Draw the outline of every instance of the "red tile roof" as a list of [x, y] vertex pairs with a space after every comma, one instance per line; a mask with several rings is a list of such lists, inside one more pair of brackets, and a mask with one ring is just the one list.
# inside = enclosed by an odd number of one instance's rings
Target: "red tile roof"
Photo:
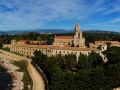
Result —
[[55, 39], [74, 39], [74, 37], [72, 36], [55, 36]]
[[86, 48], [74, 47], [63, 47], [50, 45], [31, 45], [23, 44], [25, 45], [21, 44], [17, 44], [16, 46], [23, 47], [33, 48], [40, 49], [44, 49], [49, 48], [59, 50], [71, 50], [75, 51], [73, 50], [80, 51], [94, 51], [92, 50], [96, 51], [99, 51], [99, 49], [95, 48], [88, 48], [84, 47]]
[[19, 42], [26, 42], [28, 40], [19, 40]]
[[95, 41], [95, 43], [101, 43], [104, 42], [102, 43], [109, 42], [119, 42], [117, 41]]
[[[27, 40], [19, 40], [19, 42], [27, 42]], [[30, 42], [34, 42], [34, 40], [29, 40]]]
[[75, 51], [73, 50], [80, 51], [94, 51], [92, 50], [96, 51], [99, 51], [99, 49], [95, 48], [88, 48], [84, 47], [86, 48], [74, 47], [64, 47], [54, 46], [49, 47], [52, 49], [61, 50], [71, 50]]
[[111, 42], [111, 44], [120, 44], [120, 42]]

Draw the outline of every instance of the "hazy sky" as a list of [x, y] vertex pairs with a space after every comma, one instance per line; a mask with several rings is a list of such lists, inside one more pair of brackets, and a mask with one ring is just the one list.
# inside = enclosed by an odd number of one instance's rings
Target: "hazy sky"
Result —
[[119, 31], [120, 29], [120, 0], [0, 0], [0, 30], [13, 30], [40, 29], [47, 29], [45, 28], [53, 29], [57, 28], [66, 29], [73, 29], [76, 22], [78, 22], [83, 30], [86, 29], [93, 29], [106, 30]]

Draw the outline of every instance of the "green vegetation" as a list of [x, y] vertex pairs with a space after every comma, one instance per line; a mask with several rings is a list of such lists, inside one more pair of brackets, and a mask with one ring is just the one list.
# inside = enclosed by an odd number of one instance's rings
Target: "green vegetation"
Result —
[[[45, 40], [47, 44], [52, 44], [53, 40], [54, 40], [54, 36], [57, 35], [61, 35], [68, 36], [72, 35], [73, 37], [74, 33], [68, 33], [54, 34], [42, 34], [34, 32], [30, 32], [28, 33], [18, 34], [10, 35], [6, 34], [2, 34], [0, 37], [0, 49], [2, 46], [2, 44], [10, 44], [12, 39], [14, 39], [18, 41], [21, 40], [27, 40], [27, 44], [31, 43], [30, 42], [30, 40], [38, 40], [39, 41], [38, 45], [42, 40]], [[84, 33], [83, 31], [83, 36], [86, 40], [86, 42], [85, 42], [88, 47], [89, 45], [90, 44], [88, 43], [93, 42], [97, 40], [115, 40], [120, 41], [120, 34], [105, 33]]]
[[0, 38], [0, 48], [2, 48], [2, 44], [9, 44], [12, 42], [10, 41], [14, 39], [18, 41], [21, 40], [27, 40], [27, 44], [31, 43], [30, 42], [30, 40], [38, 40], [39, 42], [39, 43], [43, 40], [44, 40], [48, 43], [46, 44], [52, 44], [55, 34], [42, 34], [34, 32], [28, 32], [30, 33], [17, 34], [11, 35], [5, 34], [7, 35], [3, 34], [1, 35]]
[[84, 37], [86, 41], [85, 42], [88, 47], [89, 45], [89, 43], [92, 42], [99, 40], [102, 41], [102, 40], [115, 41], [120, 41], [120, 34], [106, 33], [83, 33], [83, 37]]
[[24, 55], [17, 52], [10, 52], [13, 53], [17, 55], [24, 56]]
[[[0, 48], [3, 50], [10, 52], [10, 51], [10, 48], [9, 47]], [[24, 56], [24, 55], [17, 52], [11, 52], [12, 53], [16, 54], [17, 55]]]
[[[98, 53], [92, 52], [88, 55], [90, 56], [88, 56], [81, 54], [80, 55], [79, 59], [78, 57], [78, 62], [76, 62], [76, 58], [74, 54], [69, 54], [64, 56], [58, 55], [57, 56], [48, 58], [47, 56], [43, 54], [39, 51], [35, 51], [34, 54], [35, 56], [32, 58], [39, 67], [43, 70], [47, 77], [49, 82], [50, 90], [112, 90], [113, 88], [120, 87], [120, 48], [116, 47], [109, 47], [108, 45], [108, 49], [102, 53], [105, 54], [107, 56], [108, 60], [105, 64], [101, 58]], [[2, 47], [2, 44], [10, 44], [11, 40], [14, 39], [18, 41], [23, 39], [27, 40], [28, 45], [30, 42], [29, 40], [38, 40], [39, 42], [43, 40], [47, 41], [47, 44], [52, 44], [55, 34], [44, 34], [34, 33], [36, 32], [31, 32], [29, 33], [20, 34], [12, 35], [1, 35], [0, 38], [0, 47]], [[86, 45], [89, 46], [89, 43], [98, 40], [115, 40], [120, 41], [120, 34], [102, 33], [83, 33], [83, 36], [86, 40]], [[71, 33], [64, 33], [62, 34], [56, 34], [57, 35], [71, 35], [73, 36], [75, 34]], [[9, 52], [9, 49], [5, 49], [8, 50]]]
[[[23, 81], [24, 85], [24, 89], [22, 90], [32, 90], [32, 87], [33, 83], [31, 78], [27, 69], [27, 61], [23, 60], [21, 61], [14, 61], [11, 63], [18, 67], [20, 68], [16, 71], [24, 72], [22, 73], [24, 73], [22, 81]], [[31, 89], [28, 88], [28, 85], [32, 86], [31, 87]]]
[[10, 52], [10, 48], [8, 47], [5, 47], [0, 49]]
[[32, 57], [32, 59], [43, 71], [46, 75], [48, 79], [50, 88], [50, 90], [111, 90], [114, 88], [120, 87], [120, 52], [120, 48], [116, 47], [109, 47], [108, 50], [107, 50], [103, 52], [108, 58], [108, 60], [105, 64], [103, 61], [100, 55], [94, 52], [92, 52], [87, 56], [83, 54], [80, 54], [80, 57], [78, 58], [78, 62], [76, 62], [76, 56], [73, 54], [69, 54], [64, 56], [60, 55], [60, 54], [54, 57], [48, 57], [39, 51], [35, 51], [34, 53], [34, 57]]

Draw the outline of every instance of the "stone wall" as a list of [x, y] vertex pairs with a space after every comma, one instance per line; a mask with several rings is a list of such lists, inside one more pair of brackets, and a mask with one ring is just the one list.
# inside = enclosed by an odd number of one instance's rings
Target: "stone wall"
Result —
[[0, 50], [0, 52], [4, 54], [12, 57], [20, 60], [26, 60], [30, 61], [28, 58], [24, 56], [20, 56], [6, 51], [2, 50]]

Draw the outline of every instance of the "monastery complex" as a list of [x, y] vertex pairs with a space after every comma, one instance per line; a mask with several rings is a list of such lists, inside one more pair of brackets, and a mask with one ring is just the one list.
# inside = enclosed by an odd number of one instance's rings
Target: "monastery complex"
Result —
[[[89, 55], [90, 52], [95, 51], [95, 52], [100, 54], [105, 62], [107, 61], [107, 59], [102, 53], [103, 50], [104, 52], [107, 48], [107, 47], [106, 43], [109, 42], [111, 43], [111, 46], [116, 46], [120, 47], [120, 42], [116, 41], [96, 41], [93, 43], [89, 43], [89, 45], [90, 47], [85, 46], [85, 39], [82, 35], [82, 32], [79, 24], [77, 23], [74, 28], [74, 36], [56, 36], [54, 37], [54, 41], [52, 45], [35, 45], [27, 44], [25, 43], [21, 40], [17, 42], [16, 40], [12, 40], [10, 45], [6, 44], [3, 45], [3, 47], [10, 47], [10, 51], [13, 52], [15, 52], [26, 55], [33, 56], [33, 54], [35, 50], [39, 50], [43, 53], [47, 55], [48, 57], [57, 55], [58, 54], [64, 55], [67, 54], [75, 54], [77, 57], [78, 58], [80, 54], [81, 53], [87, 55]], [[71, 47], [72, 46], [74, 47]]]

